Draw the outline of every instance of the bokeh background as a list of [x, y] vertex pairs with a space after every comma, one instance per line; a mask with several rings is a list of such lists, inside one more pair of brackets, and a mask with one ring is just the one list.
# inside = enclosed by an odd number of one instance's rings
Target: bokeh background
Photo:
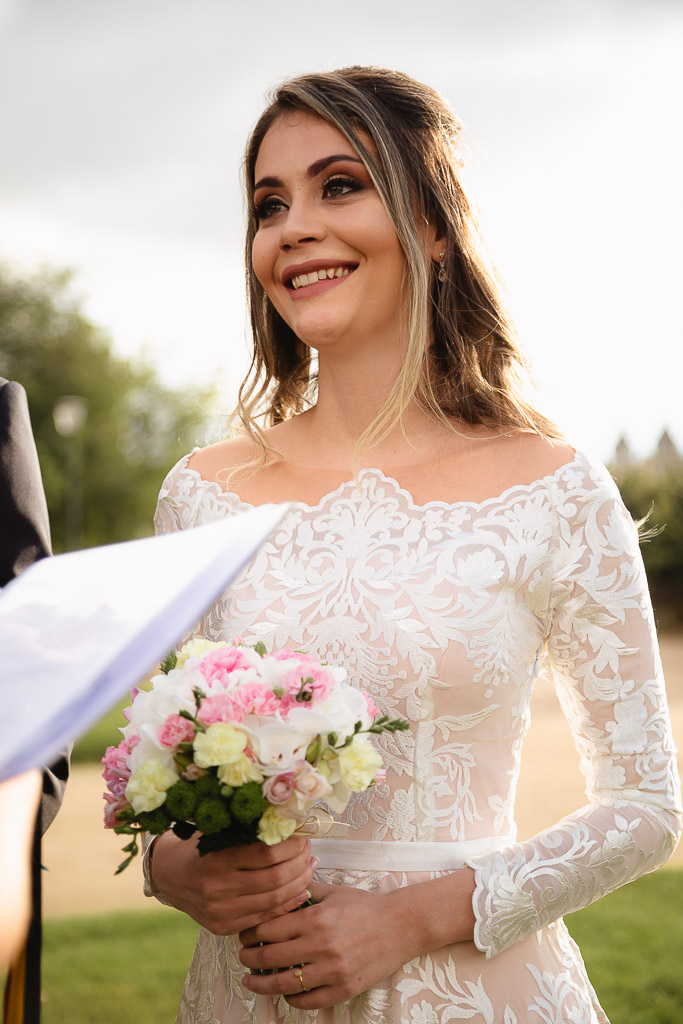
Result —
[[[21, 380], [27, 387], [58, 550], [148, 534], [158, 487], [171, 464], [193, 445], [221, 437], [248, 359], [242, 245], [244, 214], [240, 183], [242, 148], [269, 89], [291, 74], [355, 63], [387, 64], [425, 81], [446, 95], [464, 122], [465, 171], [490, 253], [507, 285], [509, 301], [538, 383], [540, 404], [574, 443], [609, 461], [633, 514], [665, 530], [643, 546], [664, 641], [675, 730], [683, 741], [683, 461], [681, 290], [683, 220], [680, 113], [683, 90], [683, 3], [679, 0], [354, 0], [331, 4], [240, 3], [229, 0], [0, 0], [0, 374]], [[82, 745], [64, 810], [47, 837], [45, 1021], [80, 1023], [171, 1020], [193, 938], [187, 920], [171, 911], [144, 912], [137, 878], [112, 879], [119, 842], [100, 831], [97, 756], [116, 735], [112, 718]], [[660, 1024], [683, 1020], [680, 962], [683, 934], [673, 909], [683, 893], [679, 868], [632, 887], [577, 917], [576, 925], [596, 985], [614, 1020]], [[583, 800], [570, 742], [549, 695], [539, 695], [520, 792], [523, 831], [539, 827]]]

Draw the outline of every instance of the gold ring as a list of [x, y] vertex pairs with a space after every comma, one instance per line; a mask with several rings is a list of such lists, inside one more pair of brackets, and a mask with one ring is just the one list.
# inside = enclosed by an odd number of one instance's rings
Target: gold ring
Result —
[[303, 975], [302, 966], [295, 969], [295, 974], [300, 982], [302, 990], [307, 993], [309, 990], [304, 982]]

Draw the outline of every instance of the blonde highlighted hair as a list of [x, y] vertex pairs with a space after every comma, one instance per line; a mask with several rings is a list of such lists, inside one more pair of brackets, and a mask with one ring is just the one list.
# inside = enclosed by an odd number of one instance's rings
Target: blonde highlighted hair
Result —
[[[271, 426], [305, 409], [315, 398], [317, 386], [310, 349], [302, 343], [276, 311], [253, 271], [251, 253], [258, 226], [253, 203], [255, 161], [265, 135], [280, 116], [303, 110], [328, 122], [350, 141], [365, 165], [393, 223], [405, 255], [408, 296], [404, 364], [383, 407], [358, 442], [357, 452], [372, 446], [390, 431], [413, 400], [446, 423], [482, 424], [502, 430], [519, 429], [559, 439], [559, 430], [529, 404], [523, 394], [529, 375], [495, 276], [482, 255], [477, 224], [460, 180], [457, 147], [462, 125], [439, 93], [403, 74], [383, 68], [359, 66], [300, 76], [281, 84], [255, 126], [247, 145], [244, 164], [248, 222], [245, 251], [250, 315], [254, 344], [251, 367], [239, 393], [237, 415], [249, 435], [267, 449], [257, 416]], [[442, 269], [424, 254], [424, 224], [433, 225], [437, 238], [444, 238]], [[377, 157], [365, 140], [373, 143]]]

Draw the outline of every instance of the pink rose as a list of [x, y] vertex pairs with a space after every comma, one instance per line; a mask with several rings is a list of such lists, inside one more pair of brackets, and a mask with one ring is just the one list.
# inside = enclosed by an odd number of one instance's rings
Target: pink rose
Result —
[[244, 714], [243, 708], [235, 702], [231, 694], [224, 692], [218, 692], [202, 700], [197, 716], [202, 725], [206, 727], [220, 722], [233, 723], [242, 721]]
[[252, 667], [249, 660], [240, 648], [232, 646], [214, 648], [200, 660], [197, 667], [210, 686], [220, 683], [227, 688], [230, 681], [230, 674], [237, 669], [247, 669]]
[[243, 713], [264, 716], [273, 715], [279, 710], [280, 701], [266, 684], [257, 682], [248, 682], [238, 687], [232, 694], [235, 704], [241, 708]]
[[195, 727], [192, 722], [178, 714], [170, 714], [163, 723], [159, 726], [157, 734], [161, 746], [173, 748], [184, 742], [190, 742], [194, 739], [195, 733]]
[[374, 784], [380, 784], [386, 782], [387, 770], [384, 768], [378, 768], [375, 774], [374, 779]]
[[299, 809], [304, 810], [307, 805], [311, 805], [322, 799], [333, 790], [330, 783], [307, 762], [298, 762], [294, 785], [294, 789]]
[[195, 781], [207, 774], [206, 770], [201, 768], [194, 763], [190, 763], [181, 773], [183, 778], [187, 781]]
[[294, 791], [295, 780], [295, 776], [293, 772], [289, 772], [268, 778], [263, 785], [263, 791], [266, 798], [271, 804], [282, 805], [289, 801]]

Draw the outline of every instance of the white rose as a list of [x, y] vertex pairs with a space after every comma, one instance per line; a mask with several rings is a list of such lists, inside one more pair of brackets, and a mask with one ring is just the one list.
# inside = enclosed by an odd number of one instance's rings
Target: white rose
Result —
[[331, 691], [325, 699], [316, 702], [315, 711], [331, 719], [334, 723], [333, 731], [343, 738], [353, 733], [356, 722], [360, 721], [364, 729], [369, 728], [372, 723], [372, 719], [368, 713], [366, 699], [360, 691], [349, 685], [343, 684]]
[[138, 736], [140, 741], [129, 757], [129, 765], [133, 771], [140, 767], [151, 758], [157, 758], [170, 767], [173, 762], [173, 754], [167, 748], [163, 748], [159, 740], [159, 729], [170, 714], [176, 714], [182, 709], [194, 714], [196, 709], [193, 693], [193, 687], [204, 683], [200, 673], [193, 671], [174, 670], [167, 676], [162, 674], [153, 678], [153, 689], [148, 691], [139, 690], [129, 711], [129, 724], [122, 729], [125, 738], [129, 739], [133, 736]]
[[339, 733], [339, 726], [332, 716], [320, 711], [316, 705], [313, 709], [300, 706], [291, 708], [286, 714], [287, 724], [293, 727], [301, 733], [309, 735], [309, 739], [315, 735], [321, 735], [325, 737], [332, 732]]

